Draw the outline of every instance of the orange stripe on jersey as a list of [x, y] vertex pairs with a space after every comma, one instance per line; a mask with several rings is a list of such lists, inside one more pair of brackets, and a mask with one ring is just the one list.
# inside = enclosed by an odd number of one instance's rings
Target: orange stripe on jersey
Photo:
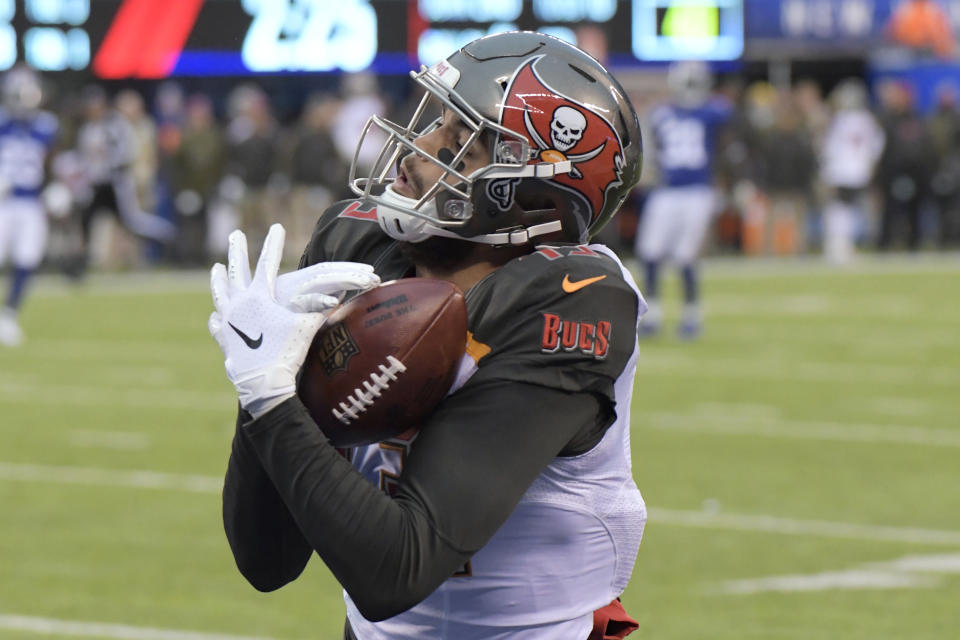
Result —
[[471, 332], [467, 331], [467, 337], [466, 354], [470, 356], [476, 363], [478, 361], [490, 353], [491, 349], [489, 346], [476, 340]]

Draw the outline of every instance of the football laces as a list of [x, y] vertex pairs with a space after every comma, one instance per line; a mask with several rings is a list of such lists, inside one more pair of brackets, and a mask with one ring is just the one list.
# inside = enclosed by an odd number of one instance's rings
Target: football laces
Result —
[[407, 369], [400, 360], [391, 355], [386, 358], [386, 364], [379, 364], [378, 368], [382, 375], [372, 371], [369, 376], [370, 381], [364, 380], [362, 385], [366, 391], [358, 387], [343, 401], [339, 403], [339, 407], [331, 410], [335, 418], [344, 424], [349, 426], [352, 420], [359, 418], [360, 414], [366, 411], [382, 393], [388, 389], [391, 382], [397, 380], [399, 374], [405, 372]]

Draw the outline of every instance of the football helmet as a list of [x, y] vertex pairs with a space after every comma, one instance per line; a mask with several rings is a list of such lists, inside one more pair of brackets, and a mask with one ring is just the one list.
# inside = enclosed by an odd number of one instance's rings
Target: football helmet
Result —
[[2, 82], [2, 99], [4, 108], [15, 117], [24, 117], [36, 111], [40, 107], [43, 96], [42, 86], [39, 75], [28, 67], [21, 65], [13, 68], [4, 74]]
[[707, 100], [712, 86], [712, 74], [706, 63], [698, 60], [683, 60], [671, 64], [667, 73], [667, 82], [674, 102], [681, 106], [690, 107], [698, 106]]
[[[357, 195], [376, 204], [378, 221], [389, 236], [414, 243], [434, 235], [494, 245], [520, 245], [537, 236], [559, 232], [565, 242], [583, 242], [598, 232], [616, 212], [641, 175], [642, 141], [636, 113], [619, 82], [597, 61], [574, 46], [556, 38], [535, 32], [506, 32], [477, 39], [445, 59], [410, 75], [426, 92], [407, 126], [374, 115], [367, 121], [350, 170], [350, 187]], [[470, 133], [455, 154], [443, 149], [434, 157], [415, 144], [417, 139], [441, 125], [441, 118], [431, 119], [431, 104], [458, 118]], [[402, 196], [392, 188], [398, 166], [407, 154], [415, 154], [440, 169], [440, 178], [423, 186], [418, 198]], [[387, 134], [368, 176], [358, 176], [360, 150], [372, 132]], [[485, 152], [483, 166], [464, 173], [463, 159], [478, 143]]]

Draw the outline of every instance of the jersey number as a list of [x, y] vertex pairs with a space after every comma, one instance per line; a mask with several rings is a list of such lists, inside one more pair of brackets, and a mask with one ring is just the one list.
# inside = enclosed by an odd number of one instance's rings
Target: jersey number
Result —
[[10, 186], [27, 189], [38, 189], [42, 186], [44, 178], [44, 164], [45, 148], [35, 140], [10, 136], [0, 140], [0, 175]]
[[706, 135], [704, 123], [695, 119], [676, 119], [672, 118], [667, 120], [661, 125], [662, 153], [662, 165], [668, 169], [701, 169], [707, 164]]

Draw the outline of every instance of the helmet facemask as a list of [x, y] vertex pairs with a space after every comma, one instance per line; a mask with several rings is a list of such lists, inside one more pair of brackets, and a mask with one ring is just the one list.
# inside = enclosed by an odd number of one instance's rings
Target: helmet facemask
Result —
[[[526, 137], [500, 125], [471, 107], [452, 87], [460, 77], [457, 70], [443, 62], [410, 75], [426, 92], [407, 125], [403, 126], [376, 115], [369, 119], [363, 131], [350, 170], [350, 187], [357, 195], [377, 205], [378, 220], [386, 233], [394, 238], [417, 243], [431, 236], [442, 236], [495, 245], [522, 245], [532, 236], [560, 231], [560, 220], [552, 220], [527, 227], [514, 225], [500, 228], [495, 227], [495, 210], [487, 214], [492, 202], [504, 211], [517, 206], [512, 197], [515, 186], [520, 179], [538, 177], [548, 178], [572, 170], [569, 162], [528, 164], [537, 154]], [[403, 196], [393, 188], [400, 162], [411, 153], [439, 168], [441, 174], [432, 184], [424, 185], [418, 199]], [[429, 134], [442, 125], [443, 117], [457, 119], [468, 136], [456, 150], [441, 149], [435, 156], [414, 144], [419, 137]], [[367, 177], [358, 177], [359, 159], [363, 145], [382, 135], [386, 135]], [[471, 164], [476, 164], [477, 145], [483, 147], [485, 163], [464, 173], [465, 161], [473, 151]]]

